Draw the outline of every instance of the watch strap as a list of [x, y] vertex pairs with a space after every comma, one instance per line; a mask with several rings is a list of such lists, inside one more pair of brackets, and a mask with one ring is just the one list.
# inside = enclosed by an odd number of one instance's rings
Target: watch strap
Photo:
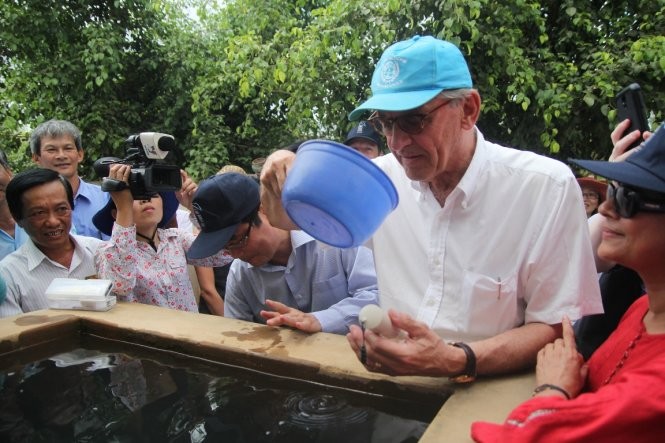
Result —
[[451, 345], [460, 348], [463, 350], [466, 356], [466, 364], [464, 369], [462, 373], [455, 376], [450, 377], [451, 380], [458, 383], [466, 383], [474, 381], [476, 377], [476, 367], [477, 361], [475, 353], [469, 345], [463, 342], [455, 342]]

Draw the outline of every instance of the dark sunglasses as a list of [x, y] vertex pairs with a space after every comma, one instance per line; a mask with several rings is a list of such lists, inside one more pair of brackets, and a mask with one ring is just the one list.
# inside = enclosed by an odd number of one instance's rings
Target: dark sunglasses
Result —
[[443, 102], [426, 113], [417, 113], [401, 115], [394, 118], [387, 118], [381, 117], [376, 111], [371, 115], [368, 120], [376, 130], [378, 132], [385, 136], [388, 135], [392, 135], [395, 123], [405, 133], [414, 135], [422, 132], [426, 124], [426, 119], [434, 112], [445, 105], [449, 104], [453, 100], [449, 100]]
[[607, 190], [607, 200], [612, 202], [617, 213], [623, 218], [631, 218], [641, 211], [646, 212], [665, 213], [665, 195], [662, 196], [661, 201], [655, 201], [646, 197], [643, 193], [627, 187], [619, 183], [613, 182], [609, 182]]

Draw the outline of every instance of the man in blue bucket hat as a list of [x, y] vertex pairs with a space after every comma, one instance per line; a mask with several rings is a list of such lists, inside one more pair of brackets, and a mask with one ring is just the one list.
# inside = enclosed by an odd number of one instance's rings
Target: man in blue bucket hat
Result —
[[[388, 309], [393, 325], [408, 332], [408, 338], [397, 341], [353, 327], [347, 337], [354, 351], [369, 370], [401, 375], [412, 374], [452, 377], [456, 382], [471, 381], [478, 374], [506, 373], [533, 366], [538, 350], [561, 335], [561, 321], [564, 314], [573, 319], [603, 311], [580, 191], [571, 170], [562, 163], [533, 153], [515, 150], [486, 141], [476, 125], [480, 112], [481, 100], [461, 51], [451, 43], [431, 37], [416, 36], [388, 47], [378, 62], [371, 82], [372, 96], [350, 113], [349, 119], [358, 119], [367, 111], [374, 111], [368, 119], [385, 138], [391, 153], [373, 160], [392, 180], [399, 193], [399, 204], [371, 237], [379, 283], [381, 307]], [[280, 150], [268, 158], [262, 174], [263, 200], [279, 201], [284, 180], [295, 155]], [[275, 205], [270, 219], [280, 226], [289, 226], [288, 216]]]

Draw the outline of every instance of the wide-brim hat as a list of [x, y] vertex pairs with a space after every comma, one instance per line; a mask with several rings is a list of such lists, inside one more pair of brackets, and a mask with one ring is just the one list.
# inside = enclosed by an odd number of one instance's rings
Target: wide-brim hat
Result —
[[617, 162], [569, 159], [570, 162], [595, 174], [621, 183], [630, 186], [665, 194], [665, 128], [665, 123], [640, 147], [623, 161]]
[[345, 140], [343, 144], [348, 145], [353, 139], [364, 139], [376, 144], [379, 151], [383, 150], [382, 149], [383, 141], [381, 136], [368, 121], [360, 121], [354, 128], [349, 131]]
[[468, 88], [473, 86], [468, 66], [460, 50], [454, 44], [428, 36], [414, 36], [413, 38], [393, 44], [385, 50], [375, 68], [371, 84], [372, 96], [349, 114], [349, 120], [357, 120], [363, 112], [368, 110], [401, 111], [417, 108], [430, 101], [441, 91]]
[[192, 259], [199, 259], [209, 257], [219, 252], [229, 241], [242, 221], [258, 208], [260, 201], [259, 186], [256, 180], [247, 175], [236, 173], [225, 173], [213, 176], [201, 182], [194, 196], [192, 210], [200, 226], [200, 231], [196, 239], [187, 252], [187, 256]]
[[[112, 230], [115, 220], [112, 214], [112, 210], [117, 209], [112, 199], [110, 197], [105, 206], [94, 215], [92, 220], [94, 225], [103, 233], [109, 236], [112, 234]], [[179, 203], [174, 192], [160, 192], [159, 194], [162, 200], [163, 210], [163, 216], [158, 225], [159, 228], [164, 227], [172, 218], [176, 212], [179, 206]]]
[[595, 179], [591, 177], [580, 177], [576, 180], [582, 189], [586, 188], [590, 189], [594, 192], [599, 195], [599, 203], [605, 200], [607, 189], [607, 183]]

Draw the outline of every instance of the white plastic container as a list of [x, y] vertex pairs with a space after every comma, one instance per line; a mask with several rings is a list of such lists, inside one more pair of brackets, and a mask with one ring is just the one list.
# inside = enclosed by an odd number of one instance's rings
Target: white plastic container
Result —
[[46, 294], [49, 307], [53, 309], [89, 310], [98, 311], [107, 311], [113, 307], [116, 303], [116, 297], [111, 294], [112, 284], [111, 280], [99, 279], [92, 279], [86, 280], [67, 278], [55, 278], [46, 290]]

